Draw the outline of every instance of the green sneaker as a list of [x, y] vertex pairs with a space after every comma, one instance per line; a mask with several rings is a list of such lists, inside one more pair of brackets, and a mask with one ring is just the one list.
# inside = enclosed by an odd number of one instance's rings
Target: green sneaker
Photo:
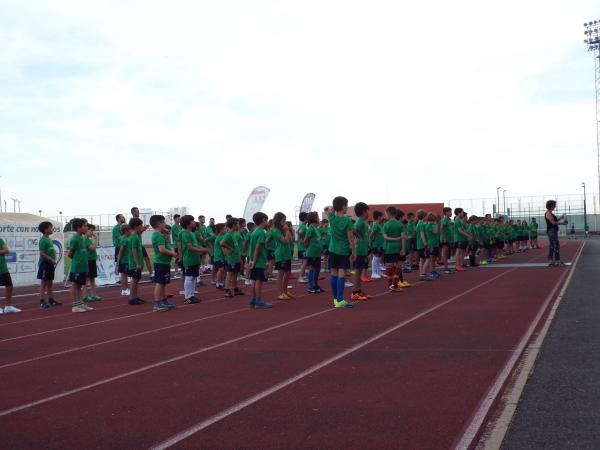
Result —
[[338, 301], [334, 299], [334, 307], [337, 308], [351, 308], [354, 306], [350, 303], [345, 301], [346, 300]]

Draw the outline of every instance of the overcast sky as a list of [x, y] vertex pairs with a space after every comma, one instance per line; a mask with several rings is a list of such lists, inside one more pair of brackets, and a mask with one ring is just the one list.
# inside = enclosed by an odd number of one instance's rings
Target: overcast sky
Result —
[[163, 210], [181, 204], [207, 216], [241, 215], [249, 192], [259, 184], [272, 189], [264, 210], [271, 215], [279, 209], [291, 216], [307, 191], [317, 193], [315, 209], [329, 203], [334, 195], [347, 195], [351, 203], [442, 202], [457, 198], [494, 197], [498, 185], [514, 194], [578, 193], [583, 180], [597, 192], [594, 108], [593, 60], [583, 44], [583, 22], [600, 18], [598, 1], [431, 1], [424, 2], [366, 1], [42, 1], [0, 0], [0, 187], [11, 211], [10, 196], [22, 200], [22, 210], [47, 215], [125, 212], [132, 205]]

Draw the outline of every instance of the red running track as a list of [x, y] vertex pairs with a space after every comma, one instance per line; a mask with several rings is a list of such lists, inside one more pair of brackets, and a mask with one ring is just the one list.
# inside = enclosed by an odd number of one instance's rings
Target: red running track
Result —
[[[449, 448], [459, 439], [486, 394], [549, 295], [563, 279], [567, 269], [491, 267], [470, 270], [429, 283], [421, 283], [400, 293], [387, 293], [383, 282], [364, 285], [377, 297], [350, 310], [333, 310], [329, 294], [307, 296], [299, 285], [294, 289], [299, 298], [260, 312], [247, 309], [248, 296], [225, 300], [211, 288], [200, 288], [203, 304], [186, 306], [165, 314], [149, 314], [148, 306], [128, 307], [115, 288], [105, 290], [105, 298], [93, 313], [74, 315], [65, 309], [35, 310], [35, 296], [18, 298], [27, 308], [23, 314], [0, 316], [0, 374], [3, 380], [0, 398], [0, 421], [3, 431], [2, 448], [150, 448], [162, 444], [179, 448]], [[544, 262], [545, 251], [511, 256], [502, 262]], [[571, 241], [563, 246], [564, 256], [572, 260], [580, 245]], [[142, 292], [149, 297], [151, 285], [143, 286]], [[272, 284], [266, 294], [274, 295]]]

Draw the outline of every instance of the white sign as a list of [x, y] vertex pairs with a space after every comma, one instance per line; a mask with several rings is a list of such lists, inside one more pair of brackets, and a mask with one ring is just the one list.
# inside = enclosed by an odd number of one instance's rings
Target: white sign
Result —
[[114, 257], [115, 251], [115, 247], [99, 247], [97, 250], [98, 259], [97, 260], [97, 268], [98, 276], [95, 283], [100, 286], [117, 284], [118, 279], [115, 270], [115, 262]]
[[253, 215], [261, 210], [269, 194], [270, 190], [268, 187], [260, 186], [253, 189], [248, 198], [243, 216], [246, 221], [252, 221]]

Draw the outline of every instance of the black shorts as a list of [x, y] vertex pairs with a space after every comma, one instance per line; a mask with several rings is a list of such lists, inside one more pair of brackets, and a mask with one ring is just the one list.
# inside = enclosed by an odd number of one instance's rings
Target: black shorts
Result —
[[158, 284], [165, 285], [170, 283], [170, 265], [166, 264], [158, 263], [154, 263], [154, 281]]
[[337, 269], [346, 270], [350, 268], [350, 260], [349, 256], [345, 255], [339, 255], [332, 252], [330, 252], [330, 256], [331, 260], [330, 259], [331, 268], [333, 269]]
[[95, 260], [89, 260], [88, 263], [88, 271], [87, 276], [89, 279], [93, 279], [97, 278], [98, 275], [97, 270], [97, 261]]
[[116, 247], [115, 245], [115, 254], [114, 258], [115, 260], [115, 264], [118, 260], [118, 256], [120, 248], [121, 247], [117, 245]]
[[268, 280], [267, 273], [266, 275], [266, 270], [263, 268], [252, 268], [250, 272], [250, 279], [254, 281], [256, 281], [267, 282]]
[[354, 269], [360, 270], [367, 269], [368, 267], [368, 256], [364, 255], [357, 255], [355, 260], [353, 264], [354, 265]]
[[409, 247], [410, 251], [416, 251], [417, 249], [417, 241], [416, 237], [414, 238], [410, 238], [409, 241]]
[[380, 247], [376, 247], [371, 249], [371, 254], [377, 257], [381, 258], [384, 254], [384, 249]]
[[11, 286], [13, 285], [12, 280], [10, 273], [7, 272], [7, 273], [0, 274], [0, 286]]
[[496, 248], [499, 249], [503, 249], [505, 244], [503, 240], [497, 240], [496, 244]]
[[119, 263], [118, 269], [119, 273], [127, 275], [129, 270], [128, 264], [126, 263], [121, 263], [120, 265]]
[[417, 250], [420, 259], [424, 259], [425, 260], [430, 258], [431, 256], [431, 250], [428, 248], [425, 248]]
[[319, 257], [308, 257], [307, 260], [307, 266], [314, 270], [320, 270], [321, 266], [321, 258]]
[[440, 254], [440, 247], [434, 247], [432, 248], [431, 249], [431, 256], [432, 256], [437, 258]]
[[455, 244], [457, 249], [467, 250], [468, 242], [458, 242]]
[[274, 250], [267, 249], [267, 259], [268, 261], [272, 261], [275, 260], [275, 255]]
[[55, 266], [51, 263], [44, 260], [39, 266], [37, 275], [37, 279], [44, 281], [53, 281], [55, 276]]
[[387, 264], [394, 264], [399, 262], [400, 260], [400, 254], [398, 253], [387, 253], [385, 254], [384, 255], [384, 263]]
[[141, 278], [142, 270], [140, 269], [129, 269], [128, 272], [128, 276], [133, 280], [137, 280], [138, 282]]
[[184, 275], [187, 277], [195, 277], [193, 278], [199, 277], [200, 274], [199, 269], [199, 265], [192, 265], [194, 266], [189, 266], [184, 268]]
[[441, 243], [440, 244], [440, 248], [441, 248], [445, 247], [449, 249], [453, 246], [449, 243], [447, 242], [443, 242]]
[[275, 269], [279, 271], [291, 271], [291, 260], [282, 260], [284, 261], [279, 261], [275, 263]]
[[78, 273], [70, 272], [69, 275], [68, 280], [73, 283], [77, 284], [81, 286], [85, 286], [86, 285], [87, 273]]
[[298, 258], [299, 260], [303, 260], [306, 259], [306, 254], [305, 250], [298, 250]]
[[145, 247], [142, 246], [142, 254], [143, 258], [147, 258], [148, 256], [147, 252]]
[[241, 263], [237, 263], [233, 264], [227, 263], [226, 269], [228, 273], [239, 273], [241, 270]]
[[182, 270], [184, 269], [183, 260], [181, 259], [179, 260], [177, 260], [176, 263], [177, 267]]
[[213, 268], [217, 270], [221, 268], [225, 267], [225, 262], [223, 261], [214, 261], [213, 264]]

